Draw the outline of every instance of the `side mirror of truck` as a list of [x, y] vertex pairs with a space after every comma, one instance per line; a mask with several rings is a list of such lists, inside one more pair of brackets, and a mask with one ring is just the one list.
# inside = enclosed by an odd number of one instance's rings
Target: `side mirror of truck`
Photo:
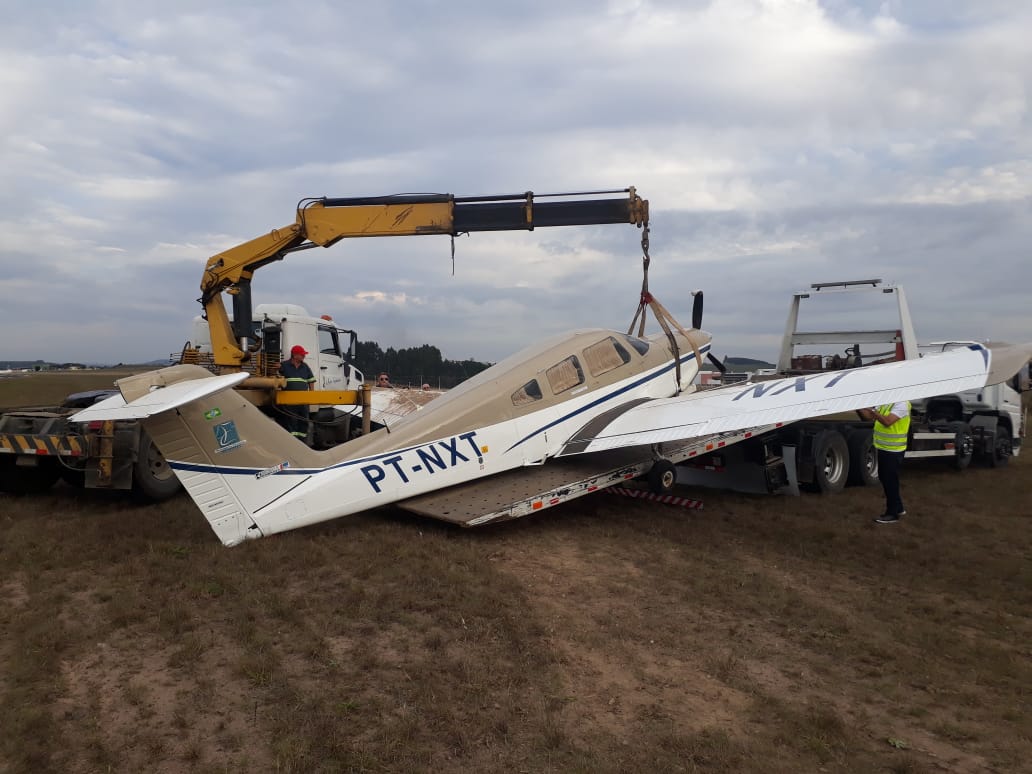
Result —
[[1032, 386], [1032, 380], [1030, 380], [1030, 367], [1027, 363], [1022, 369], [1015, 374], [1008, 383], [1014, 390], [1020, 393], [1028, 392]]

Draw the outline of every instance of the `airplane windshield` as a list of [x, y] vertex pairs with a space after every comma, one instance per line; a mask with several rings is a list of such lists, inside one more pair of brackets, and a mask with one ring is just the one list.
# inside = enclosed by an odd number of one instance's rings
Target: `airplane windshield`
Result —
[[648, 351], [650, 346], [648, 342], [641, 339], [629, 335], [625, 335], [624, 338], [638, 353], [644, 356]]
[[512, 402], [514, 406], [521, 406], [529, 404], [542, 399], [543, 396], [539, 385], [536, 379], [532, 379], [519, 389], [512, 394]]

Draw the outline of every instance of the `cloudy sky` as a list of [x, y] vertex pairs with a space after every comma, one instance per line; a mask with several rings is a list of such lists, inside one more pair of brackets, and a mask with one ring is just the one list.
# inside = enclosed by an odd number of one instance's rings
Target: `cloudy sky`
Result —
[[[464, 195], [635, 187], [652, 205], [650, 288], [676, 316], [689, 320], [689, 291], [705, 290], [707, 327], [720, 354], [775, 358], [791, 293], [815, 282], [876, 277], [905, 286], [920, 338], [1032, 339], [1032, 174], [1030, 0], [609, 0], [494, 2], [463, 0], [256, 2], [117, 0], [0, 0], [5, 32], [0, 47], [0, 307], [8, 328], [0, 340], [0, 358], [135, 362], [177, 352], [189, 335], [203, 265], [210, 255], [294, 221], [297, 200], [311, 196], [356, 196], [435, 191]], [[386, 346], [438, 345], [446, 357], [498, 360], [535, 338], [568, 328], [598, 325], [626, 330], [635, 309], [641, 280], [639, 234], [632, 226], [608, 225], [460, 237], [453, 272], [448, 237], [355, 240], [296, 254], [255, 274], [255, 302], [296, 302]]]

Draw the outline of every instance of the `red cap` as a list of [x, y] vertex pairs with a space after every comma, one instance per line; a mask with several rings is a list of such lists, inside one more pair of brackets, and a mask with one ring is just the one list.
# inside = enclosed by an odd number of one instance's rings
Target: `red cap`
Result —
[[291, 349], [291, 356], [298, 355], [306, 356], [308, 353], [302, 346], [298, 345], [294, 345]]

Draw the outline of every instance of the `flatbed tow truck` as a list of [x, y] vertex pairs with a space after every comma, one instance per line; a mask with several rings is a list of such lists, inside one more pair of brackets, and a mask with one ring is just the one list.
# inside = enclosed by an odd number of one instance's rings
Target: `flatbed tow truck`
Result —
[[550, 461], [542, 467], [517, 469], [491, 478], [401, 501], [396, 505], [407, 511], [469, 527], [515, 519], [574, 500], [580, 497], [637, 480], [647, 482], [648, 491], [660, 496], [673, 491], [678, 481], [678, 463], [686, 462], [724, 449], [781, 427], [783, 422], [742, 431], [727, 432], [683, 443], [662, 444], [646, 448], [628, 448], [596, 453], [588, 457], [566, 457]]
[[[598, 453], [587, 458], [567, 457], [549, 461], [547, 466], [516, 470], [481, 481], [397, 503], [404, 510], [469, 527], [513, 519], [574, 500], [585, 495], [634, 482], [656, 495], [669, 495], [677, 484], [722, 488], [748, 492], [798, 495], [801, 487], [828, 494], [840, 491], [848, 482], [865, 485], [877, 483], [877, 459], [874, 455], [869, 425], [851, 416], [775, 424], [675, 443]], [[930, 355], [937, 347], [919, 347], [903, 289], [877, 280], [819, 283], [793, 295], [778, 370], [768, 378], [865, 365]], [[962, 470], [976, 455], [995, 468], [1018, 454], [1024, 434], [1024, 416], [1014, 413], [1012, 405], [1028, 387], [1027, 369], [1009, 382], [980, 390], [976, 409], [960, 407], [972, 403], [972, 395], [941, 396], [917, 403], [909, 458], [943, 457]], [[895, 300], [899, 326], [883, 330], [828, 332], [802, 331], [799, 326], [800, 302], [817, 293], [877, 293]], [[851, 344], [844, 356], [796, 355], [797, 345]], [[741, 389], [746, 385], [737, 382], [710, 389]], [[885, 350], [864, 357], [860, 346]]]
[[[972, 342], [919, 345], [903, 288], [878, 279], [818, 283], [793, 294], [776, 372], [756, 378], [805, 377], [813, 374], [924, 357]], [[757, 428], [749, 442], [728, 451], [710, 451], [678, 469], [678, 480], [687, 484], [755, 493], [798, 493], [799, 486], [825, 494], [838, 492], [848, 484], [871, 486], [878, 482], [877, 460], [870, 423], [861, 421], [852, 412], [785, 424], [778, 428]], [[1006, 382], [958, 394], [938, 396], [913, 403], [911, 429], [906, 458], [940, 458], [955, 470], [964, 470], [975, 458], [992, 467], [1001, 467], [1020, 452], [1025, 432], [1025, 417], [1021, 407], [1021, 393], [1029, 389], [1028, 365]], [[804, 330], [799, 324], [801, 302], [823, 296], [838, 308], [848, 302], [862, 302], [867, 309], [880, 301], [895, 304], [896, 325], [881, 329], [826, 331]], [[801, 354], [799, 348], [818, 348], [828, 345], [845, 348], [834, 354]]]

